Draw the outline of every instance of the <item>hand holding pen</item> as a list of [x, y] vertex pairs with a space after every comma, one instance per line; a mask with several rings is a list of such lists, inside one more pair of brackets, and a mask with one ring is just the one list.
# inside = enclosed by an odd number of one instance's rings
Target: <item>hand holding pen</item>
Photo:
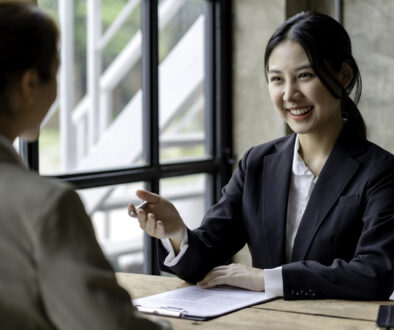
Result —
[[176, 253], [179, 252], [180, 247], [185, 231], [185, 225], [176, 208], [172, 203], [158, 195], [145, 190], [137, 190], [136, 194], [143, 202], [136, 207], [132, 204], [129, 205], [128, 212], [131, 217], [136, 217], [138, 220], [141, 228], [149, 235], [158, 239], [169, 238], [173, 246]]

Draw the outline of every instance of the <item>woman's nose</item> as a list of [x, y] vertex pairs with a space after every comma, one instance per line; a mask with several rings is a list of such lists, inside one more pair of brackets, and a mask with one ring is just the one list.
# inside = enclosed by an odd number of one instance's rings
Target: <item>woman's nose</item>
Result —
[[300, 92], [298, 89], [298, 88], [297, 84], [292, 83], [288, 83], [287, 85], [286, 83], [285, 89], [283, 95], [283, 100], [287, 102], [293, 101], [298, 99], [301, 93]]

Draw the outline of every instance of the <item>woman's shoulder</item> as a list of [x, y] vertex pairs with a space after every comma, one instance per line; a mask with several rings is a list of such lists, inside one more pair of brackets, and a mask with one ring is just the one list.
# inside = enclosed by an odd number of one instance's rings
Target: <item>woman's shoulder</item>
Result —
[[37, 230], [43, 226], [49, 214], [54, 219], [64, 208], [60, 209], [61, 205], [67, 205], [68, 207], [81, 209], [80, 203], [78, 204], [79, 197], [70, 185], [49, 178], [41, 177], [36, 173], [28, 170], [22, 166], [3, 162], [0, 165], [0, 208], [4, 216], [0, 220], [0, 226], [6, 226], [4, 221], [10, 218], [14, 219], [14, 223], [24, 227], [31, 227]]
[[[73, 189], [69, 184], [52, 179], [40, 176], [40, 175], [21, 166], [13, 164], [6, 164], [2, 163], [1, 166], [2, 170], [0, 174], [0, 178], [3, 188], [0, 188], [0, 193], [2, 196], [7, 198], [7, 190], [11, 188], [14, 194], [8, 198], [12, 198], [19, 199], [19, 201], [32, 201], [38, 205], [42, 205], [43, 202], [58, 198]], [[4, 187], [8, 187], [8, 189], [3, 189]]]
[[247, 150], [243, 158], [247, 158], [251, 160], [254, 159], [267, 156], [283, 151], [291, 151], [294, 149], [295, 137], [296, 136], [294, 133], [289, 135], [272, 140], [252, 147]]
[[368, 140], [365, 140], [364, 145], [364, 152], [360, 153], [357, 158], [362, 162], [371, 164], [371, 165], [380, 167], [383, 166], [393, 167], [394, 172], [394, 156], [391, 152], [372, 142]]
[[365, 145], [367, 149], [367, 152], [370, 152], [382, 157], [392, 159], [394, 159], [394, 156], [389, 150], [385, 149], [379, 145], [369, 140], [365, 140]]
[[383, 161], [394, 162], [394, 155], [389, 151], [380, 146], [372, 141], [361, 136], [351, 123], [347, 123], [342, 131], [337, 143], [340, 146], [344, 146], [348, 154], [362, 162], [379, 162]]

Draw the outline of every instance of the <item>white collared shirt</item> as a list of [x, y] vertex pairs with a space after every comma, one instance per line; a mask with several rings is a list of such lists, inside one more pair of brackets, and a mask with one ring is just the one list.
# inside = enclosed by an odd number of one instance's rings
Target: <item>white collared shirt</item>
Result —
[[[291, 263], [291, 258], [294, 245], [294, 241], [301, 221], [317, 179], [304, 162], [299, 153], [299, 140], [297, 134], [295, 141], [292, 168], [288, 200], [286, 231], [286, 261]], [[283, 287], [282, 266], [271, 269], [265, 269], [264, 273], [266, 292], [271, 295], [276, 296], [283, 296]]]
[[299, 154], [299, 140], [297, 134], [295, 143], [292, 170], [288, 200], [286, 236], [286, 261], [290, 263], [294, 244], [295, 237], [297, 233], [301, 220], [306, 208], [317, 179], [311, 171], [306, 165]]
[[[299, 140], [297, 135], [295, 140], [293, 161], [292, 164], [292, 171], [289, 194], [287, 214], [286, 237], [286, 261], [290, 262], [294, 244], [294, 240], [299, 226], [317, 179], [306, 165], [299, 154]], [[283, 287], [282, 266], [271, 269], [264, 269], [265, 286], [266, 294], [274, 296], [283, 296]], [[170, 267], [177, 264], [187, 250], [188, 245], [187, 230], [181, 245], [180, 253], [176, 256], [169, 239], [165, 239], [161, 240], [164, 246], [169, 253], [163, 264]]]

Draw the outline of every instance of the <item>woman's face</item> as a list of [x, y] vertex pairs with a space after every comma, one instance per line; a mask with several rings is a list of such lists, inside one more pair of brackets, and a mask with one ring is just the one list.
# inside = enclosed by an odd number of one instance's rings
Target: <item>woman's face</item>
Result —
[[304, 50], [298, 42], [291, 40], [287, 40], [278, 44], [273, 50], [269, 58], [268, 65], [268, 86], [271, 99], [275, 107], [281, 116], [294, 132], [301, 134], [332, 134], [332, 132], [337, 132], [337, 128], [342, 126], [342, 121], [340, 107], [340, 100], [335, 98], [323, 84], [312, 69], [308, 58]]

